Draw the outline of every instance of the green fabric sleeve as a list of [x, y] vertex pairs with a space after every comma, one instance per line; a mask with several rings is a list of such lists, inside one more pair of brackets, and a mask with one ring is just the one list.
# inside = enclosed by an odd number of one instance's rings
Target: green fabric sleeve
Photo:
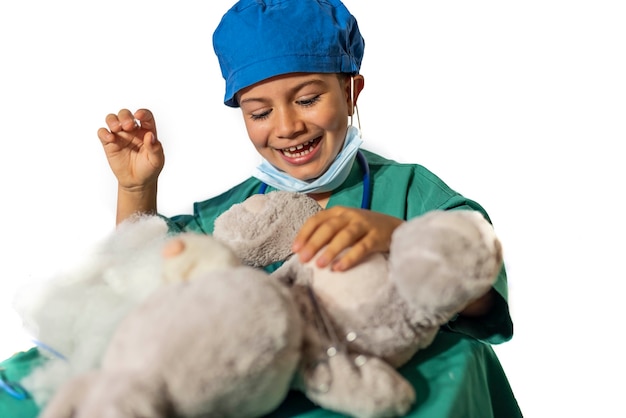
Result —
[[[488, 314], [480, 317], [470, 317], [458, 316], [446, 325], [452, 331], [463, 333], [492, 344], [499, 344], [510, 340], [513, 335], [513, 325], [508, 305], [508, 282], [505, 265], [503, 265], [493, 286], [495, 293], [495, 298], [494, 305]], [[491, 223], [491, 220], [486, 211], [481, 205], [476, 202], [458, 195], [451, 199], [438, 209], [445, 210], [473, 210], [481, 212], [486, 219]]]
[[178, 215], [171, 217], [162, 216], [168, 224], [170, 231], [174, 233], [187, 232], [195, 232], [209, 234], [213, 232], [215, 219], [233, 205], [242, 202], [252, 195], [258, 193], [261, 182], [254, 178], [250, 178], [218, 196], [204, 201], [194, 203], [193, 214]]

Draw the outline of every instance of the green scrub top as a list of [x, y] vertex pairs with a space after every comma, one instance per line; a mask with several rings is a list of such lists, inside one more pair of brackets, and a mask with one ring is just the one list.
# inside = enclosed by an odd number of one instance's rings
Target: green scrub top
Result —
[[[511, 340], [513, 329], [507, 301], [507, 278], [504, 266], [494, 286], [498, 297], [494, 308], [488, 316], [473, 319], [458, 317], [443, 327], [431, 345], [418, 353], [398, 371], [412, 383], [418, 399], [407, 417], [463, 418], [516, 418], [522, 415], [507, 378], [491, 345]], [[371, 210], [408, 220], [432, 210], [478, 210], [490, 221], [484, 208], [476, 202], [466, 198], [449, 187], [438, 177], [421, 165], [396, 163], [366, 150], [362, 150], [368, 162], [372, 181], [371, 194]], [[212, 234], [214, 220], [233, 205], [259, 192], [261, 184], [259, 180], [250, 178], [217, 197], [194, 204], [194, 214], [166, 218], [172, 232], [193, 231]], [[290, 392], [281, 406], [269, 416], [273, 418], [292, 417], [321, 418], [340, 417], [340, 415], [320, 409], [298, 392]], [[355, 163], [348, 178], [339, 189], [334, 191], [326, 207], [337, 206], [360, 207], [363, 191], [363, 171]], [[35, 347], [27, 352], [19, 353], [0, 364], [0, 377], [9, 382], [17, 382], [44, 361]], [[17, 400], [0, 387], [0, 417], [35, 418], [39, 411], [31, 399]]]

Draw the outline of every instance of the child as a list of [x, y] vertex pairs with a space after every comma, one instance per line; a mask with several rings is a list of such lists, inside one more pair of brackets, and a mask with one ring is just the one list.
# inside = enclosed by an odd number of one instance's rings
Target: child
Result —
[[[241, 109], [249, 138], [263, 159], [254, 176], [217, 197], [195, 204], [193, 214], [168, 218], [171, 230], [212, 233], [214, 219], [233, 205], [254, 194], [277, 189], [307, 193], [327, 209], [310, 218], [299, 233], [293, 245], [293, 251], [306, 261], [325, 247], [317, 263], [341, 271], [352, 267], [372, 252], [388, 251], [392, 232], [403, 222], [432, 210], [477, 210], [489, 217], [479, 204], [457, 193], [431, 172], [418, 164], [400, 164], [360, 148], [362, 141], [359, 129], [351, 125], [358, 98], [364, 87], [364, 78], [359, 72], [364, 50], [364, 42], [355, 19], [339, 0], [241, 0], [227, 12], [214, 33], [213, 41], [226, 86], [224, 104]], [[512, 337], [512, 323], [508, 309], [506, 274], [503, 268], [492, 290], [466, 307], [430, 345], [400, 370], [415, 385], [418, 400], [410, 416], [446, 417], [451, 416], [514, 417], [522, 416], [504, 373], [490, 345], [507, 341]], [[136, 213], [157, 213], [157, 181], [164, 164], [164, 150], [158, 139], [155, 121], [150, 110], [122, 110], [106, 117], [107, 128], [99, 128], [98, 135], [118, 183], [117, 223]], [[276, 412], [275, 416], [293, 416], [315, 407], [294, 392]], [[331, 416], [328, 412], [317, 409], [311, 416]]]

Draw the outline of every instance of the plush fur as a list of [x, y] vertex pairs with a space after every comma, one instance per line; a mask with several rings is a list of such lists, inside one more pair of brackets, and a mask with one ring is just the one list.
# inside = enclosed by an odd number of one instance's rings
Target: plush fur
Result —
[[[496, 279], [502, 263], [501, 247], [492, 227], [480, 213], [472, 211], [433, 211], [405, 223], [393, 233], [390, 254], [374, 254], [347, 272], [334, 272], [327, 268], [321, 269], [315, 266], [315, 259], [303, 265], [296, 256], [289, 258], [273, 275], [288, 286], [298, 303], [305, 324], [302, 357], [294, 384], [318, 405], [350, 416], [365, 417], [401, 416], [408, 411], [415, 399], [414, 389], [395, 369], [403, 364], [417, 352], [431, 343], [440, 327], [470, 302], [488, 291]], [[246, 225], [236, 220], [249, 217], [259, 222], [265, 219], [274, 219], [271, 229], [257, 228], [255, 242], [271, 242], [275, 252], [288, 251], [295, 235], [284, 234], [277, 236], [274, 231], [282, 225], [281, 220], [300, 226], [306, 218], [321, 209], [307, 195], [272, 192], [234, 206], [216, 221], [214, 237], [228, 243], [247, 233]], [[246, 264], [263, 265], [277, 260], [256, 259], [255, 249], [239, 246], [234, 249]]]
[[22, 320], [25, 329], [40, 345], [42, 354], [50, 358], [43, 366], [38, 368], [22, 382], [38, 405], [44, 405], [59, 386], [73, 376], [98, 367], [104, 352], [119, 321], [124, 317], [152, 292], [162, 284], [162, 274], [160, 250], [167, 237], [167, 226], [163, 220], [157, 217], [136, 217], [123, 224], [90, 252], [84, 260], [52, 278], [25, 286], [17, 292], [14, 302], [15, 308]]
[[[41, 417], [189, 417], [206, 416], [259, 417], [276, 408], [292, 387], [303, 391], [312, 401], [328, 409], [358, 417], [403, 416], [415, 400], [414, 388], [395, 370], [419, 350], [429, 345], [442, 324], [492, 285], [502, 264], [500, 244], [488, 222], [479, 213], [467, 211], [433, 212], [405, 223], [394, 232], [390, 254], [375, 254], [343, 274], [315, 267], [313, 262], [303, 264], [289, 250], [302, 222], [322, 208], [304, 194], [274, 192], [252, 197], [217, 218], [213, 236], [186, 233], [173, 238], [166, 235], [163, 221], [155, 217], [138, 218], [121, 226], [87, 264], [93, 267], [80, 269], [72, 280], [66, 278], [46, 287], [35, 304], [23, 304], [23, 316], [44, 343], [60, 348], [71, 364], [59, 380], [49, 379], [50, 365], [59, 364], [54, 358], [22, 382], [46, 406]], [[270, 275], [256, 268], [284, 260], [283, 266]], [[90, 309], [93, 302], [99, 314], [78, 318], [77, 313]], [[102, 334], [98, 345], [88, 345], [86, 336]], [[42, 318], [53, 309], [60, 322]], [[89, 363], [75, 360], [79, 352], [87, 353]], [[121, 280], [107, 280], [110, 270], [118, 272]], [[103, 332], [101, 317], [109, 317]], [[70, 343], [58, 337], [65, 332]], [[75, 305], [68, 316], [69, 300]], [[121, 302], [122, 309], [111, 310]]]
[[259, 416], [275, 409], [284, 398], [299, 358], [301, 339], [300, 333], [301, 325], [295, 305], [284, 287], [264, 273], [251, 267], [241, 266], [204, 272], [193, 277], [182, 277], [180, 282], [167, 284], [158, 289], [121, 321], [108, 346], [99, 369], [69, 381], [50, 402], [41, 417], [112, 418], [143, 417], [157, 418], [205, 416], [210, 410], [210, 416], [240, 418]]

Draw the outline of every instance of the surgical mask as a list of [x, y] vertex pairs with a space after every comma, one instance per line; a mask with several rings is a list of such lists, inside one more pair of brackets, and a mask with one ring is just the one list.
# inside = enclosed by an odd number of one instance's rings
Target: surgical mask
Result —
[[306, 181], [300, 180], [289, 175], [283, 171], [277, 169], [266, 160], [264, 158], [262, 163], [258, 166], [253, 174], [257, 179], [279, 190], [304, 193], [319, 193], [331, 191], [337, 188], [347, 179], [362, 141], [359, 130], [355, 127], [349, 125], [343, 147], [329, 168], [319, 177], [311, 181]]

